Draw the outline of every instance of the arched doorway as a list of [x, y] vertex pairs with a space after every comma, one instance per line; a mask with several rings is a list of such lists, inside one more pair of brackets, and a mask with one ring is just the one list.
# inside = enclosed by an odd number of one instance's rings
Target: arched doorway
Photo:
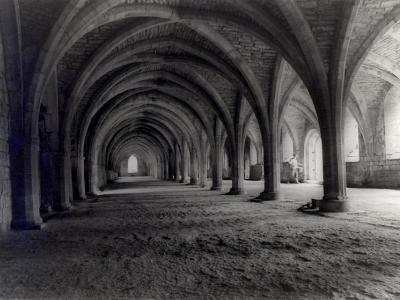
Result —
[[131, 175], [137, 174], [138, 172], [138, 161], [135, 155], [131, 155], [128, 160], [128, 173]]
[[281, 147], [282, 151], [281, 152], [281, 162], [286, 162], [290, 160], [293, 156], [294, 152], [294, 144], [293, 139], [291, 135], [287, 126], [283, 126], [281, 134]]
[[384, 106], [384, 127], [385, 145], [386, 159], [400, 159], [400, 103], [399, 99], [400, 93], [400, 89], [396, 87], [392, 87], [385, 99]]
[[358, 124], [356, 120], [350, 111], [347, 108], [345, 112], [344, 125], [344, 138], [345, 160], [347, 162], [358, 162], [360, 154], [359, 149], [359, 135]]
[[322, 146], [322, 142], [320, 134], [316, 129], [311, 129], [308, 133], [305, 140], [304, 163], [304, 171], [306, 180], [308, 180], [312, 182], [323, 183], [323, 167]]

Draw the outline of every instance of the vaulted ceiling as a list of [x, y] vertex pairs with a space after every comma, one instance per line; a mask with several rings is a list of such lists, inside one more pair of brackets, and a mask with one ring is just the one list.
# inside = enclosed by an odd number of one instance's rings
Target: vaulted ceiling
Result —
[[[394, 24], [384, 34], [377, 36], [366, 57], [362, 51], [388, 15], [397, 9], [400, 1], [384, 0], [362, 0], [353, 16], [347, 16], [351, 0], [248, 1], [230, 0], [212, 1], [182, 0], [178, 1], [92, 0], [24, 0], [19, 2], [25, 73], [30, 74], [37, 63], [36, 57], [41, 53], [46, 53], [47, 57], [38, 57], [48, 61], [42, 70], [45, 74], [56, 73], [60, 106], [73, 152], [83, 151], [92, 141], [92, 135], [101, 137], [115, 157], [125, 156], [134, 149], [142, 153], [155, 152], [164, 147], [172, 148], [175, 140], [184, 137], [196, 144], [203, 133], [211, 140], [215, 118], [221, 120], [228, 135], [233, 137], [238, 99], [243, 96], [249, 113], [254, 111], [256, 120], [268, 114], [268, 104], [273, 96], [273, 88], [277, 75], [277, 63], [282, 57], [291, 67], [282, 83], [284, 93], [296, 79], [298, 83], [291, 96], [291, 108], [286, 111], [290, 120], [296, 109], [314, 124], [318, 124], [316, 111], [307, 90], [321, 70], [313, 66], [318, 57], [322, 59], [323, 73], [329, 74], [344, 22], [351, 19], [353, 31], [348, 47], [347, 64], [350, 72], [355, 70], [353, 95], [359, 106], [373, 107], [382, 101], [391, 86], [400, 84], [400, 43], [399, 24]], [[364, 58], [363, 63], [357, 68], [359, 58]], [[52, 53], [42, 51], [50, 48]]]

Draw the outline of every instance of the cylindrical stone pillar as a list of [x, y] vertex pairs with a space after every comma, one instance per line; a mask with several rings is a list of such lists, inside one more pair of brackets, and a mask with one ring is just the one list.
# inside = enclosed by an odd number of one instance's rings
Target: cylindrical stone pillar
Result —
[[179, 147], [177, 143], [175, 145], [175, 167], [174, 178], [175, 182], [179, 182], [180, 181], [179, 174]]
[[188, 183], [188, 174], [187, 165], [189, 157], [188, 152], [187, 142], [183, 140], [182, 145], [182, 151], [181, 168], [181, 178], [180, 183]]
[[216, 141], [214, 150], [212, 154], [212, 185], [211, 190], [222, 190], [222, 179], [223, 161], [222, 159], [223, 155], [223, 151], [221, 143], [221, 141]]
[[191, 171], [190, 180], [190, 184], [195, 185], [197, 185], [199, 182], [198, 174], [199, 168], [199, 163], [197, 154], [196, 154], [194, 149], [192, 149], [191, 158], [191, 165], [190, 163]]
[[245, 194], [244, 183], [244, 142], [242, 138], [239, 138], [237, 142], [233, 147], [231, 151], [232, 153], [232, 166], [231, 170], [232, 174], [232, 187], [228, 194], [235, 195]]

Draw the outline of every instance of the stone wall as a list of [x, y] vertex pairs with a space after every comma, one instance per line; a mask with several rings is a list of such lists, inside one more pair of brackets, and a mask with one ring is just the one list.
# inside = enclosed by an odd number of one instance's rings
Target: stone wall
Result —
[[10, 174], [9, 170], [10, 166], [8, 141], [9, 137], [9, 109], [7, 93], [5, 81], [3, 53], [2, 39], [0, 33], [0, 231], [3, 230], [8, 229], [10, 225], [12, 215], [11, 206], [11, 195]]
[[400, 159], [388, 160], [383, 156], [375, 156], [371, 158], [364, 157], [358, 162], [349, 162], [346, 164], [347, 174], [347, 183], [348, 187], [360, 187], [383, 188], [400, 188]]

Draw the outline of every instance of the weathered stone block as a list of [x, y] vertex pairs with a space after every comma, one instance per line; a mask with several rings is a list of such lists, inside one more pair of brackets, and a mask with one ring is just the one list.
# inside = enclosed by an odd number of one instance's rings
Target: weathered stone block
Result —
[[250, 180], [261, 180], [263, 177], [263, 165], [261, 164], [258, 164], [250, 166]]

